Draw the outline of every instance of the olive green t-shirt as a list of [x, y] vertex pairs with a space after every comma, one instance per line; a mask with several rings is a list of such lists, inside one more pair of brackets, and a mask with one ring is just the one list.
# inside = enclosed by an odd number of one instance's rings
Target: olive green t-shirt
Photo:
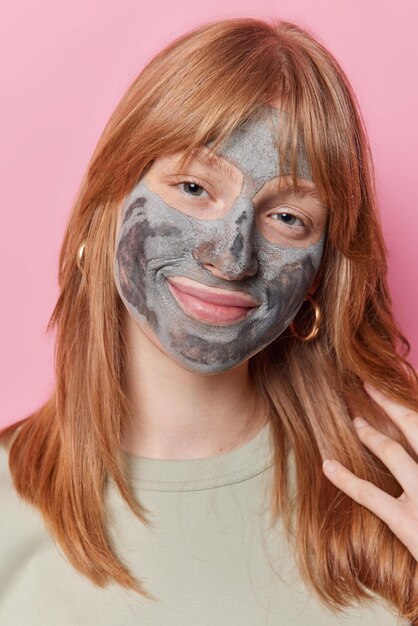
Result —
[[330, 626], [335, 624], [378, 626], [406, 624], [380, 599], [336, 615], [321, 604], [303, 585], [298, 574], [292, 553], [279, 524], [268, 530], [269, 490], [272, 483], [272, 463], [271, 428], [268, 423], [253, 439], [228, 452], [214, 457], [186, 460], [163, 460], [127, 455], [129, 476], [138, 498], [150, 511], [154, 527], [146, 527], [131, 513], [111, 479], [106, 484], [106, 501], [110, 542], [118, 556], [159, 600], [152, 602], [113, 583], [101, 590], [72, 567], [60, 547], [49, 534], [38, 511], [19, 497], [13, 487], [9, 473], [7, 451], [0, 445], [0, 626]]

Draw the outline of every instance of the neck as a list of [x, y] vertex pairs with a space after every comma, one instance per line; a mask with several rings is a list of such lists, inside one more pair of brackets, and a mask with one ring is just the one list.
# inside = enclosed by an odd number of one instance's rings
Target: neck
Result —
[[187, 459], [208, 457], [224, 453], [248, 441], [257, 434], [266, 423], [266, 412], [261, 410], [261, 401], [257, 399], [249, 374], [248, 360], [222, 373], [207, 375], [187, 370], [165, 353], [157, 338], [147, 329], [142, 329], [128, 313], [123, 320], [126, 344], [127, 391], [130, 404], [130, 419], [122, 434], [122, 447], [128, 452], [143, 457], [163, 459]]

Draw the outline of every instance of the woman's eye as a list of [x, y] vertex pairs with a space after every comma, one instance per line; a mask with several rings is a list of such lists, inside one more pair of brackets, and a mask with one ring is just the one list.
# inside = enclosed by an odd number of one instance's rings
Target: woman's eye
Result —
[[201, 197], [202, 193], [203, 192], [207, 194], [206, 190], [200, 185], [197, 183], [193, 181], [183, 181], [179, 183], [182, 187], [182, 192], [188, 195], [191, 195], [197, 197]]
[[290, 213], [284, 212], [280, 213], [275, 213], [271, 214], [271, 216], [285, 224], [291, 226], [305, 227], [304, 223], [301, 219]]

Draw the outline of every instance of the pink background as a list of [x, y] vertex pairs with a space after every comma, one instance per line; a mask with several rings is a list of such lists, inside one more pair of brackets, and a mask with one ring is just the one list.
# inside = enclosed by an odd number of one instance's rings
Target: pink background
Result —
[[1, 92], [1, 197], [0, 264], [1, 278], [0, 425], [13, 422], [39, 406], [53, 388], [53, 336], [46, 336], [46, 326], [58, 295], [57, 276], [58, 254], [69, 213], [87, 163], [107, 119], [135, 75], [162, 46], [191, 27], [213, 18], [241, 16], [282, 17], [308, 27], [327, 45], [342, 64], [357, 94], [370, 137], [376, 168], [382, 220], [389, 253], [389, 280], [396, 315], [412, 346], [410, 361], [418, 367], [418, 293], [416, 277], [418, 265], [418, 219], [416, 186], [418, 171], [418, 97], [417, 76], [418, 46], [416, 34], [418, 6], [415, 0], [360, 0], [229, 0], [225, 8], [225, 0], [211, 0], [208, 9], [188, 0], [174, 2], [110, 0], [27, 0], [22, 3], [3, 0], [0, 24]]

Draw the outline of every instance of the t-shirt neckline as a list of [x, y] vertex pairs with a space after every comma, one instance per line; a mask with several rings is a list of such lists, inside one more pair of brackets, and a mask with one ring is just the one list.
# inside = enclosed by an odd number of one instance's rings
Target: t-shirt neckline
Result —
[[273, 462], [273, 451], [270, 422], [268, 421], [254, 437], [240, 446], [216, 456], [184, 460], [156, 459], [138, 456], [126, 451], [122, 452], [125, 460], [125, 474], [134, 489], [160, 491], [190, 491], [206, 489], [228, 485], [246, 480], [266, 470]]

